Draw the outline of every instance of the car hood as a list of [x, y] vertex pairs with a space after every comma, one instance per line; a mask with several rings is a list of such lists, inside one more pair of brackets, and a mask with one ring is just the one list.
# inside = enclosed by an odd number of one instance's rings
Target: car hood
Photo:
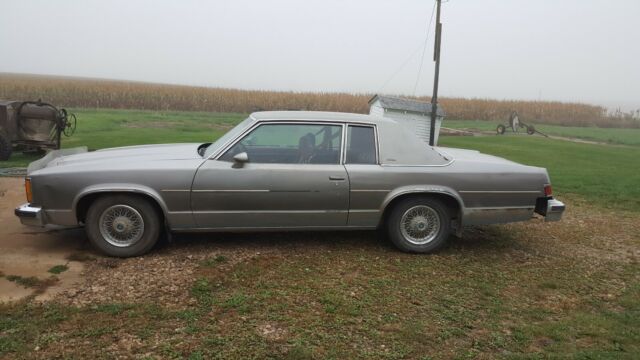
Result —
[[104, 149], [92, 152], [86, 152], [65, 156], [56, 157], [45, 165], [47, 168], [56, 166], [77, 165], [103, 163], [125, 163], [129, 164], [133, 162], [143, 164], [156, 161], [181, 160], [203, 159], [197, 152], [201, 143], [183, 143], [181, 144], [168, 144], [154, 145], [132, 146]]

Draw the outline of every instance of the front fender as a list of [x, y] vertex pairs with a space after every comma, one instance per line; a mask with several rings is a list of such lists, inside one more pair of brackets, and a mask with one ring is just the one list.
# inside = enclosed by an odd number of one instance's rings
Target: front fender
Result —
[[162, 210], [166, 219], [168, 214], [168, 207], [163, 199], [157, 191], [145, 185], [126, 183], [108, 183], [106, 184], [100, 184], [88, 186], [84, 188], [76, 194], [72, 204], [72, 210], [74, 214], [76, 214], [78, 205], [81, 199], [88, 195], [100, 193], [112, 193], [116, 192], [121, 193], [134, 193], [148, 196], [155, 200]]

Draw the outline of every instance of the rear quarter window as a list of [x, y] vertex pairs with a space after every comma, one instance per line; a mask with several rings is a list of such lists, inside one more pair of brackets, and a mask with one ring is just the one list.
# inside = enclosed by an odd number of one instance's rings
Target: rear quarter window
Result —
[[351, 125], [348, 127], [347, 140], [346, 163], [349, 164], [377, 164], [375, 133], [374, 127], [368, 126], [359, 126]]

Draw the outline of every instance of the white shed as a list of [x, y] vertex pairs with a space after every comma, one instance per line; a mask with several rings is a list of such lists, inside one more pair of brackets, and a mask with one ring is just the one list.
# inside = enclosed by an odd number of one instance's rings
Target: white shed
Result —
[[[428, 144], [429, 142], [432, 107], [430, 103], [407, 99], [385, 96], [376, 95], [369, 100], [370, 110], [370, 115], [382, 117], [391, 118], [409, 127], [423, 140]], [[440, 105], [437, 108], [437, 114], [435, 128], [434, 145], [437, 145], [441, 124], [445, 114]]]

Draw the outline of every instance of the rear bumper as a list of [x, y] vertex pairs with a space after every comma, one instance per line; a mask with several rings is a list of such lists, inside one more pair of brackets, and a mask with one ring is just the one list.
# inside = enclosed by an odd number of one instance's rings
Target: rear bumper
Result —
[[30, 226], [38, 226], [42, 227], [46, 225], [45, 217], [41, 207], [33, 206], [28, 203], [22, 205], [15, 209], [14, 213], [20, 220], [22, 224]]
[[536, 204], [535, 212], [545, 217], [545, 221], [557, 221], [561, 220], [561, 219], [566, 207], [564, 203], [552, 197], [546, 197], [542, 198], [538, 198]]

